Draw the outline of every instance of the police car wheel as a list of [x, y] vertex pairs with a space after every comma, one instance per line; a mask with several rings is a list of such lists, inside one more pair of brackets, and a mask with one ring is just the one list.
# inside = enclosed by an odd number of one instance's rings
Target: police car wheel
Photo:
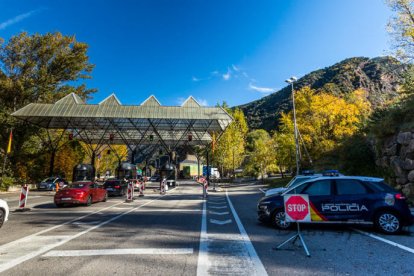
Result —
[[401, 231], [401, 221], [399, 217], [399, 216], [392, 212], [388, 211], [382, 211], [376, 215], [375, 221], [375, 225], [378, 230], [386, 234], [393, 234], [397, 233]]
[[286, 219], [285, 212], [281, 210], [276, 210], [272, 215], [272, 223], [276, 228], [283, 229], [281, 230], [287, 229], [290, 227], [291, 223], [286, 221]]

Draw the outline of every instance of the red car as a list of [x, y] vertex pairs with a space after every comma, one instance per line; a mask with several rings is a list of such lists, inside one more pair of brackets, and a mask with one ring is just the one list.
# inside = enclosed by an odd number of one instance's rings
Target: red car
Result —
[[101, 201], [104, 202], [107, 200], [108, 196], [107, 191], [101, 186], [96, 183], [92, 182], [74, 182], [56, 193], [54, 197], [54, 202], [57, 207], [61, 207], [65, 204], [84, 204], [89, 207], [92, 203]]

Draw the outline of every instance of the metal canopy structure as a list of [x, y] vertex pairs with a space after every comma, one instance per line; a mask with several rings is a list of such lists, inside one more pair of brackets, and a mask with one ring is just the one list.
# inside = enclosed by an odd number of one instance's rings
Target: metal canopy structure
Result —
[[101, 145], [124, 144], [128, 146], [131, 151], [142, 151], [147, 148], [162, 147], [169, 153], [173, 152], [179, 146], [208, 145], [214, 137], [219, 137], [233, 120], [231, 116], [221, 107], [203, 107], [191, 96], [180, 106], [162, 106], [155, 97], [151, 96], [138, 106], [128, 105], [122, 105], [114, 93], [98, 104], [85, 104], [80, 97], [73, 93], [52, 104], [32, 103], [14, 112], [12, 116], [45, 129], [63, 130], [69, 133], [74, 139], [78, 139], [90, 145]]

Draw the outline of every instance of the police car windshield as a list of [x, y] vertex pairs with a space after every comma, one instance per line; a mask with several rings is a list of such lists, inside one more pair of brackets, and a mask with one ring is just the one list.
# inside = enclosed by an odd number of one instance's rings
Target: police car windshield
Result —
[[45, 178], [42, 182], [53, 182], [55, 179], [56, 178], [50, 177], [49, 178]]
[[302, 176], [300, 177], [294, 177], [286, 186], [286, 188], [288, 188], [296, 186], [310, 179], [316, 177], [314, 176]]

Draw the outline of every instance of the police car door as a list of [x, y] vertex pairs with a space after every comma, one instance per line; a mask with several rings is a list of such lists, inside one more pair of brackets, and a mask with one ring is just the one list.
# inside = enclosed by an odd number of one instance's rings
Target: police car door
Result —
[[346, 221], [349, 220], [354, 220], [361, 221], [366, 220], [369, 213], [370, 203], [369, 192], [365, 185], [360, 181], [356, 179], [335, 179], [335, 188], [336, 193], [335, 198], [335, 204], [333, 210], [336, 214], [338, 220]]
[[332, 219], [335, 214], [326, 206], [330, 206], [334, 204], [334, 199], [332, 183], [332, 179], [324, 179], [322, 180], [318, 180], [310, 183], [299, 193], [304, 194], [308, 194], [311, 207], [311, 215], [312, 221], [328, 221], [332, 220]]

